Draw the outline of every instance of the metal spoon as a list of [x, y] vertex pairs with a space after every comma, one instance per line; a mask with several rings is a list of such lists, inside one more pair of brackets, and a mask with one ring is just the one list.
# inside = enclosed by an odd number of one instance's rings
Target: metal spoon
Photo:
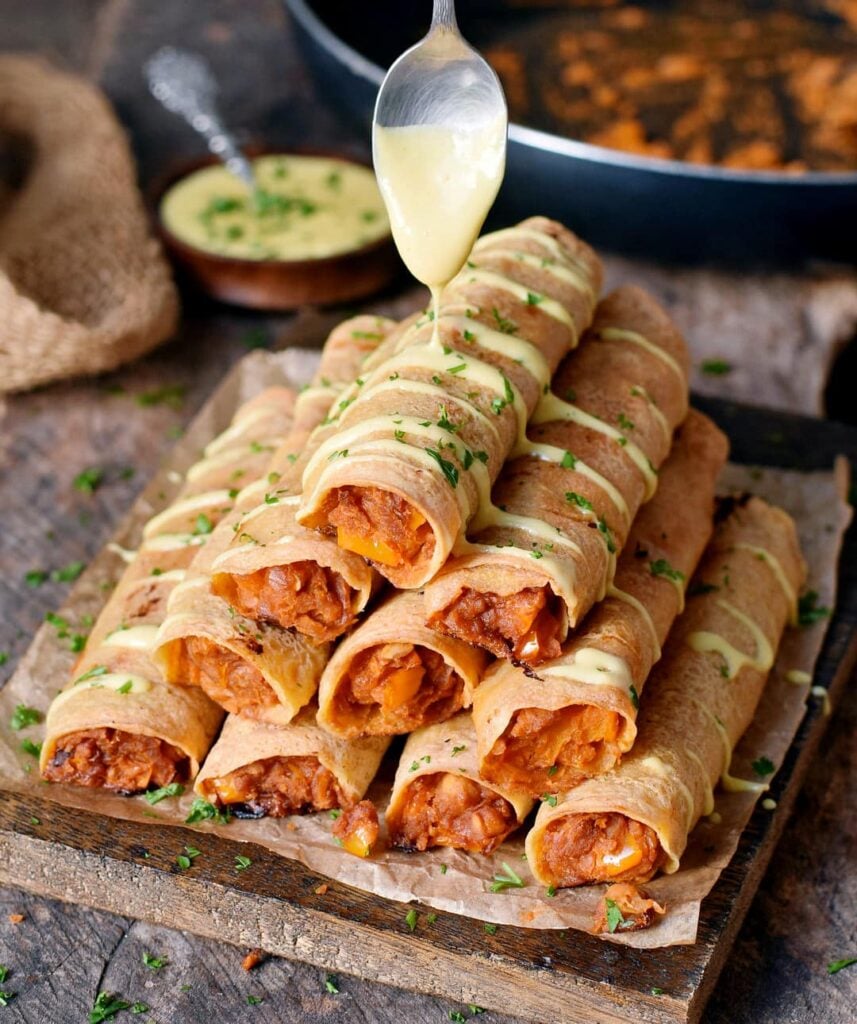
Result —
[[437, 124], [466, 129], [475, 128], [502, 119], [508, 121], [506, 102], [498, 77], [483, 57], [462, 38], [456, 22], [454, 0], [434, 0], [431, 28], [425, 38], [401, 55], [390, 68], [381, 86], [375, 106], [374, 124], [383, 127], [400, 127], [416, 124]]
[[252, 193], [256, 193], [258, 189], [252, 166], [222, 122], [216, 103], [217, 83], [207, 62], [197, 54], [171, 47], [163, 47], [146, 62], [144, 69], [150, 91], [167, 110], [180, 116], [206, 139], [209, 150], [219, 158], [231, 172], [246, 183]]

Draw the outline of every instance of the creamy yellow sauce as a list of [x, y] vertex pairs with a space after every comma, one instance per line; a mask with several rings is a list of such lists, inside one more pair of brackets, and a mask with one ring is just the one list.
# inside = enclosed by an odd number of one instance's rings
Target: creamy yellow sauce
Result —
[[390, 226], [372, 170], [343, 160], [313, 156], [277, 155], [260, 157], [252, 161], [259, 189], [254, 196], [243, 182], [222, 166], [214, 165], [195, 171], [171, 187], [161, 202], [160, 215], [164, 226], [180, 240], [204, 251], [230, 257], [253, 260], [301, 260], [325, 258], [358, 249], [389, 234]]
[[433, 299], [435, 321], [439, 315], [439, 293], [457, 274], [467, 259], [501, 184], [505, 167], [506, 119], [500, 118], [487, 124], [472, 127], [431, 124], [390, 127], [375, 125], [373, 133], [373, 158], [379, 186], [387, 208], [394, 238], [402, 260], [416, 279], [430, 288]]

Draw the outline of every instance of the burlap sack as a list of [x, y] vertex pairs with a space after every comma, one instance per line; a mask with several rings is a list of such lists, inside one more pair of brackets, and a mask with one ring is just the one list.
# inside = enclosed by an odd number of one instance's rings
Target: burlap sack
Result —
[[23, 176], [18, 188], [4, 193], [0, 216], [0, 391], [17, 390], [65, 377], [108, 370], [141, 355], [168, 337], [175, 327], [178, 311], [177, 295], [159, 245], [150, 233], [143, 202], [136, 186], [135, 169], [125, 136], [105, 97], [89, 83], [29, 56], [0, 55], [0, 145], [24, 154]]

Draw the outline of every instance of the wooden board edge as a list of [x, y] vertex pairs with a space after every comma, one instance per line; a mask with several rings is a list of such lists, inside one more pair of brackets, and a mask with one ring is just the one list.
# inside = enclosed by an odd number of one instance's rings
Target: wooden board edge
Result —
[[343, 920], [338, 915], [252, 895], [199, 875], [174, 873], [62, 845], [62, 857], [57, 857], [57, 844], [2, 827], [0, 837], [0, 884], [20, 887], [46, 897], [79, 904], [249, 948], [260, 947], [276, 955], [336, 972], [507, 1013], [511, 1011], [524, 1019], [593, 1022], [603, 1024], [685, 1024], [689, 1004], [668, 995], [643, 1000], [627, 994], [617, 1000], [617, 989], [534, 963], [528, 967], [490, 954], [478, 958], [461, 954], [420, 937], [383, 931], [356, 921], [348, 922], [348, 943], [343, 941]]

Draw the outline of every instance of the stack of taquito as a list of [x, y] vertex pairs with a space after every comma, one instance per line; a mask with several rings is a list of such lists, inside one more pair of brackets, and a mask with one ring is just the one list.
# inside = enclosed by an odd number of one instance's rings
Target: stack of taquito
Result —
[[240, 407], [228, 429], [206, 447], [202, 458], [188, 470], [177, 496], [167, 509], [150, 519], [144, 528], [141, 544], [95, 623], [68, 685], [50, 705], [41, 757], [43, 778], [133, 793], [194, 777], [219, 728], [224, 712], [200, 691], [166, 681], [151, 657], [151, 645], [165, 614], [168, 596], [182, 580], [197, 551], [207, 544], [217, 523], [230, 511], [243, 481], [259, 476], [288, 432], [295, 403], [294, 392], [284, 388], [269, 388]]
[[541, 806], [526, 843], [529, 867], [541, 882], [558, 887], [600, 882], [644, 882], [658, 871], [675, 872], [691, 831], [700, 817], [713, 809], [712, 788], [721, 777], [734, 788], [742, 784], [728, 775], [733, 748], [753, 718], [784, 628], [795, 609], [796, 596], [806, 574], [793, 522], [787, 514], [757, 498], [729, 500], [693, 585], [687, 608], [672, 631], [663, 657], [648, 685], [633, 748], [615, 769], [585, 781]]
[[[204, 799], [242, 816], [275, 816], [349, 806], [360, 799], [377, 771], [388, 741], [371, 738], [345, 742], [323, 732], [315, 723], [314, 694], [331, 645], [270, 622], [254, 622], [238, 613], [225, 598], [210, 589], [209, 571], [235, 535], [248, 548], [264, 544], [252, 533], [270, 509], [293, 508], [292, 497], [299, 484], [302, 463], [343, 391], [382, 350], [392, 322], [366, 317], [344, 322], [328, 339], [312, 387], [300, 394], [293, 430], [274, 456], [264, 477], [238, 495], [236, 513], [218, 527], [210, 545], [192, 562], [187, 579], [170, 597], [169, 612], [156, 640], [155, 656], [168, 678], [198, 685], [230, 713], [194, 787]], [[331, 543], [313, 533], [304, 539], [321, 561]], [[291, 537], [306, 532], [291, 520]], [[280, 516], [280, 530], [289, 528]]]

